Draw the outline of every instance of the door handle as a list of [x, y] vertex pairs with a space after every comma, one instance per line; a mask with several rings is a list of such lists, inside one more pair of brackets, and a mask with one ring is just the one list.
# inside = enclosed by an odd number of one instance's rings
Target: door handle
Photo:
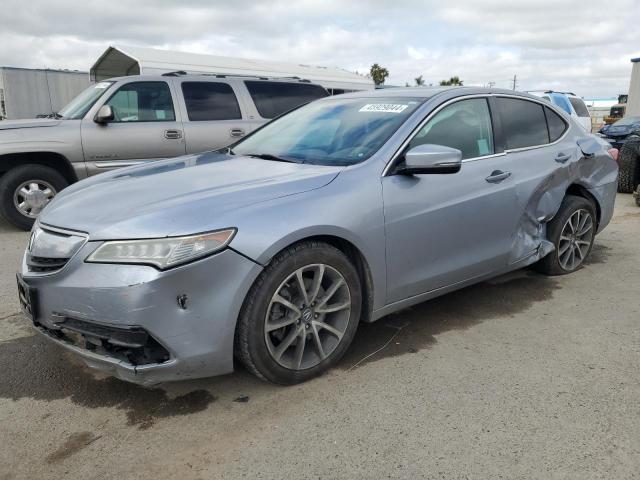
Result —
[[555, 161], [559, 163], [564, 163], [568, 161], [571, 157], [571, 155], [560, 153], [556, 156]]
[[511, 172], [507, 172], [499, 170], [494, 170], [485, 180], [490, 183], [499, 183], [504, 180], [511, 176]]
[[230, 130], [230, 135], [233, 137], [241, 137], [245, 135], [245, 133], [244, 129], [238, 128], [234, 128]]
[[165, 130], [164, 133], [164, 137], [167, 139], [178, 139], [182, 138], [182, 131], [180, 130], [170, 129], [172, 130]]

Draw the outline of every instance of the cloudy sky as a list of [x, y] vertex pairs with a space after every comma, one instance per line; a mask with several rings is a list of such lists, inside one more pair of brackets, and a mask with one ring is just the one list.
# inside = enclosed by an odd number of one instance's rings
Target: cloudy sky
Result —
[[610, 97], [627, 91], [631, 67], [630, 59], [640, 56], [640, 0], [421, 0], [315, 0], [232, 1], [202, 0], [109, 0], [105, 1], [39, 0], [0, 0], [0, 66], [67, 68], [86, 70], [109, 44], [148, 46], [194, 52], [334, 66], [365, 73], [374, 61], [387, 67], [391, 74], [387, 84], [403, 85], [422, 74], [428, 85], [456, 74], [468, 84], [480, 85], [495, 82], [496, 86], [510, 88], [513, 76], [517, 75], [519, 89], [527, 90], [544, 88], [567, 89], [588, 97]]

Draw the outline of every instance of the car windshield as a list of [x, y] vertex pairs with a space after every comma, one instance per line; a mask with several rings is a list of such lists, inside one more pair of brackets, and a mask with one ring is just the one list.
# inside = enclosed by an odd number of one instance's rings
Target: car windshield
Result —
[[245, 139], [233, 146], [231, 152], [240, 155], [252, 155], [269, 160], [276, 160], [323, 165], [333, 165], [346, 166], [361, 162], [373, 155], [417, 108], [423, 100], [418, 98], [334, 98], [311, 103], [276, 119]]
[[615, 123], [616, 126], [623, 126], [630, 125], [638, 123], [640, 123], [640, 116], [633, 116], [629, 117], [626, 117], [616, 122]]
[[78, 95], [58, 113], [63, 119], [81, 119], [94, 104], [114, 82], [101, 82], [91, 86]]

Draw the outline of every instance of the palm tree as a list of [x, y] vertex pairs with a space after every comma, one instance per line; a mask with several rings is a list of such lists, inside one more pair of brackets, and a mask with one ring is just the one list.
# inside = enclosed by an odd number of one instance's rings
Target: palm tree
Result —
[[425, 84], [425, 79], [424, 81], [422, 74], [414, 79], [415, 81], [416, 86], [424, 86]]
[[389, 75], [389, 71], [385, 68], [376, 63], [371, 66], [370, 71], [370, 75], [374, 82], [376, 86], [383, 84]]

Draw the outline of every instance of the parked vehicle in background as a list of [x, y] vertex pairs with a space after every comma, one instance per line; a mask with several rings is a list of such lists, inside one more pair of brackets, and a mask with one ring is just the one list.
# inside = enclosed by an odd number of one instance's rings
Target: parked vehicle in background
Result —
[[21, 305], [41, 334], [75, 353], [91, 366], [130, 381], [146, 384], [229, 373], [235, 356], [257, 377], [289, 385], [310, 379], [334, 365], [348, 349], [360, 322], [372, 322], [396, 311], [477, 282], [530, 265], [551, 276], [577, 271], [590, 253], [596, 234], [604, 229], [612, 217], [616, 192], [617, 165], [609, 151], [610, 145], [590, 133], [556, 107], [533, 96], [504, 90], [452, 87], [443, 88], [398, 88], [346, 94], [315, 101], [276, 119], [228, 148], [106, 173], [71, 186], [46, 207], [33, 230], [18, 278]]
[[152, 76], [131, 76], [102, 81], [86, 89], [52, 118], [1, 122], [0, 130], [0, 214], [15, 226], [28, 230], [41, 210], [58, 192], [77, 180], [115, 168], [134, 165], [150, 161], [221, 148], [248, 134], [269, 120], [301, 104], [329, 95], [323, 87], [298, 79], [276, 79], [214, 75], [185, 75], [179, 72]]
[[625, 117], [612, 125], [606, 125], [598, 131], [602, 138], [620, 151], [619, 160], [619, 164], [618, 191], [622, 193], [632, 193], [640, 181], [640, 116]]
[[570, 92], [557, 92], [550, 90], [545, 91], [535, 91], [527, 92], [544, 99], [559, 107], [581, 124], [587, 132], [592, 132], [592, 121], [588, 110], [582, 98]]
[[622, 94], [618, 96], [618, 103], [611, 107], [609, 115], [604, 117], [604, 121], [607, 126], [616, 122], [624, 117], [626, 112], [626, 106], [628, 99], [628, 94]]

